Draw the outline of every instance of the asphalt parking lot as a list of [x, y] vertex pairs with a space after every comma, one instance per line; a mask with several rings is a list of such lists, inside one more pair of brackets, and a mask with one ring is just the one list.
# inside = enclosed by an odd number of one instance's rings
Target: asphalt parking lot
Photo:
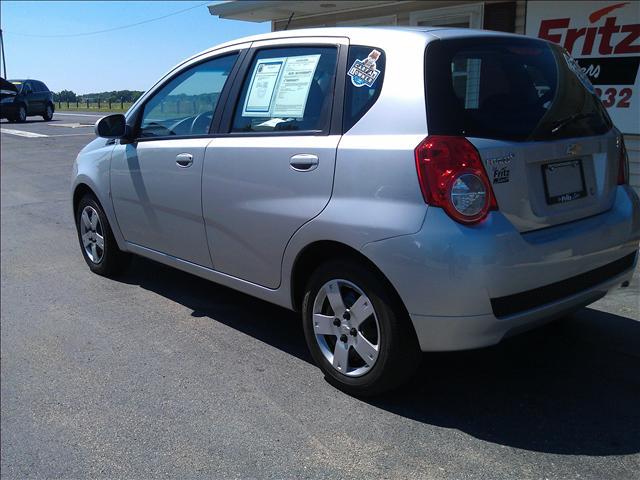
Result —
[[91, 125], [99, 116], [57, 115], [48, 124], [34, 117], [24, 125], [1, 123], [1, 460], [2, 478], [231, 478], [610, 479], [637, 479], [640, 471], [640, 291], [637, 273], [630, 287], [612, 291], [608, 297], [566, 319], [484, 350], [424, 355], [419, 375], [405, 390], [367, 402], [347, 396], [329, 385], [309, 359], [297, 314], [144, 259], [136, 259], [124, 276], [114, 281], [91, 274], [82, 259], [75, 234], [69, 196], [71, 165], [79, 149], [94, 137]]

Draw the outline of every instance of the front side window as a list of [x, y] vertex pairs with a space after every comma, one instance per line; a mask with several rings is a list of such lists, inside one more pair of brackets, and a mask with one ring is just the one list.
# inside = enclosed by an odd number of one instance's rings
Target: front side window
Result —
[[237, 58], [237, 53], [201, 63], [183, 72], [175, 77], [164, 86], [144, 105], [140, 123], [139, 138], [155, 137], [202, 135], [208, 133], [220, 95]]
[[295, 48], [277, 48], [260, 50], [255, 56], [246, 76], [233, 118], [232, 132], [314, 131], [323, 131], [329, 124], [335, 79], [337, 52], [336, 47], [297, 47]]
[[611, 126], [607, 114], [588, 83], [573, 68], [570, 59], [561, 49], [536, 40], [520, 39], [483, 39], [450, 40], [435, 42], [427, 48], [426, 75], [427, 108], [429, 132], [434, 134], [525, 141], [596, 135], [606, 132]]

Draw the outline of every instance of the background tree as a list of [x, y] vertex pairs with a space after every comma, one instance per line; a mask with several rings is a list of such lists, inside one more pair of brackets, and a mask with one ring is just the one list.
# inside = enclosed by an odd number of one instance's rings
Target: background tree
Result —
[[54, 91], [54, 101], [59, 102], [57, 101], [64, 102], [75, 102], [77, 98], [77, 96], [75, 92], [68, 90], [62, 90], [62, 91], [55, 93]]
[[110, 101], [115, 103], [120, 102], [133, 102], [139, 98], [144, 93], [143, 91], [129, 90], [122, 90], [116, 91], [90, 93], [84, 94], [80, 96], [80, 101], [84, 101], [88, 100], [91, 102], [97, 102], [98, 100], [105, 103]]

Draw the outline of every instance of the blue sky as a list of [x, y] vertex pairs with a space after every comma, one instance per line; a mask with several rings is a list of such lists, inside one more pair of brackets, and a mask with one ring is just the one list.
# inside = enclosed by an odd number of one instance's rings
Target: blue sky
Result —
[[[7, 65], [7, 77], [12, 78], [34, 78], [44, 81], [52, 91], [67, 89], [83, 93], [128, 89], [145, 90], [174, 65], [189, 56], [222, 42], [244, 36], [270, 31], [270, 23], [254, 23], [219, 19], [209, 14], [206, 6], [217, 2], [189, 1], [147, 1], [61, 2], [51, 1], [33, 2], [2, 0], [0, 4], [0, 21], [4, 36]], [[182, 10], [193, 6], [197, 8], [160, 20], [111, 32], [77, 37], [38, 37], [25, 35], [64, 35], [91, 32], [136, 23]]]

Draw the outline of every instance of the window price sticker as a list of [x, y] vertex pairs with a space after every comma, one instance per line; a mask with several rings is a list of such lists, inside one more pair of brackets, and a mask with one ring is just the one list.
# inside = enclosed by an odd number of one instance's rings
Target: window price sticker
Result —
[[262, 59], [258, 60], [254, 69], [242, 113], [242, 117], [275, 117], [302, 118], [316, 69], [320, 58], [320, 54], [302, 56]]

